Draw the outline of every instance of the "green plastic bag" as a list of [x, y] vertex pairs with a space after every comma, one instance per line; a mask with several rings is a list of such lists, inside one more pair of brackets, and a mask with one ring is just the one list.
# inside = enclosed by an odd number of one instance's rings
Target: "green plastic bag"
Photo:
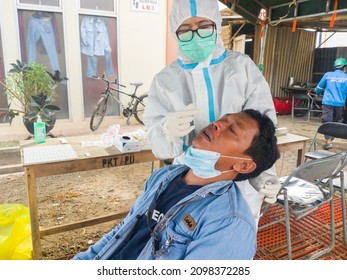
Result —
[[30, 221], [29, 211], [28, 208], [20, 204], [0, 204], [0, 260], [27, 260], [32, 259], [32, 243]]

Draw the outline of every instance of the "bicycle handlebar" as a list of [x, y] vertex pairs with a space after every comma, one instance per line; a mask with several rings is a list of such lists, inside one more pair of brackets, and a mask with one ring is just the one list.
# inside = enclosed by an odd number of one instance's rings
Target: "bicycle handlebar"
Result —
[[109, 84], [113, 84], [126, 88], [126, 86], [121, 84], [117, 82], [117, 80], [116, 78], [114, 82], [109, 81], [107, 78], [106, 79], [104, 74], [102, 77], [95, 76], [93, 75], [92, 77], [93, 79], [102, 80], [107, 83]]

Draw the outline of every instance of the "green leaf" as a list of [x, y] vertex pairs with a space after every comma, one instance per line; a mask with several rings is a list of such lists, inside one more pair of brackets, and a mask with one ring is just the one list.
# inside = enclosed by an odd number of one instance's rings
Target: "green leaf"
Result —
[[44, 110], [42, 111], [41, 112], [40, 116], [45, 119], [49, 119], [50, 117], [49, 113], [47, 114]]
[[16, 62], [18, 66], [18, 67], [23, 68], [24, 64], [19, 60], [17, 58]]
[[14, 64], [10, 64], [14, 67], [8, 71], [11, 73], [16, 72], [20, 72], [21, 70], [18, 65]]
[[30, 97], [34, 100], [33, 101], [40, 105], [43, 104], [47, 97], [48, 96], [37, 96], [33, 95]]
[[47, 109], [53, 111], [60, 111], [60, 108], [58, 106], [52, 105], [48, 105], [44, 107], [46, 108], [44, 109]]
[[53, 81], [54, 79], [54, 78], [53, 74], [48, 71], [45, 72], [50, 76]]
[[45, 102], [45, 103], [49, 104], [47, 103], [51, 103], [55, 100], [48, 97], [46, 97]]
[[39, 112], [40, 111], [34, 111], [32, 112], [28, 115], [26, 116], [31, 120], [32, 120], [36, 118]]
[[34, 107], [35, 109], [35, 107], [39, 108], [41, 106], [39, 104], [35, 102], [31, 102], [30, 105], [30, 107]]
[[45, 108], [43, 108], [42, 113], [42, 114], [46, 114], [44, 115], [49, 116], [51, 112], [51, 111]]

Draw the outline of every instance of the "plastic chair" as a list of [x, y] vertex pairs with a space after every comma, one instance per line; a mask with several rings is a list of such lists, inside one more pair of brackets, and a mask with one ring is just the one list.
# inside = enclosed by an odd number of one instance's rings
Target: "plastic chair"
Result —
[[[329, 252], [333, 249], [335, 242], [334, 209], [333, 192], [333, 179], [337, 178], [339, 172], [340, 172], [342, 164], [346, 162], [347, 152], [342, 152], [331, 156], [313, 160], [306, 162], [296, 168], [287, 176], [280, 178], [281, 186], [276, 203], [284, 208], [285, 216], [278, 219], [267, 224], [260, 226], [259, 229], [265, 228], [278, 222], [285, 221], [288, 256], [288, 259], [292, 259], [291, 231], [290, 218], [298, 220], [312, 213], [325, 204], [330, 203], [330, 220], [331, 242], [329, 247], [318, 252], [310, 256], [310, 259], [315, 259]], [[265, 211], [271, 206], [267, 206]]]

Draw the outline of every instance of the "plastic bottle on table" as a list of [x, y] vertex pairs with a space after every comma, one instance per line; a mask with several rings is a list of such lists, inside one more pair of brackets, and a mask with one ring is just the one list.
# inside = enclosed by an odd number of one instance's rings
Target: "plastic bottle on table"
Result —
[[41, 119], [39, 115], [37, 119], [37, 120], [34, 124], [34, 139], [36, 143], [44, 143], [46, 140], [46, 125]]

